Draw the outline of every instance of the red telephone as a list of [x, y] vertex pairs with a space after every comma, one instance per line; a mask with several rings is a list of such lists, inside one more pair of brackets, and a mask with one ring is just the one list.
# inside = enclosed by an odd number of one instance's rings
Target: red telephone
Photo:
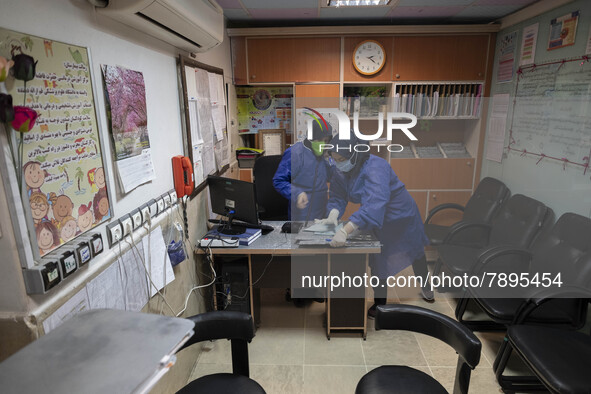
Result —
[[193, 168], [190, 159], [187, 157], [179, 155], [172, 157], [172, 162], [174, 182], [175, 190], [177, 194], [177, 198], [181, 198], [192, 193], [194, 188], [194, 183]]

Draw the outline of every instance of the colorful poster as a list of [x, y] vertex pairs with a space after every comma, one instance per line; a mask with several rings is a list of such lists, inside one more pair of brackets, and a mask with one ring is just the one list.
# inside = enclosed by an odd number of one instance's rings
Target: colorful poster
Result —
[[515, 55], [515, 51], [517, 43], [517, 31], [509, 33], [502, 37], [499, 47], [497, 77], [497, 83], [503, 83], [512, 81], [514, 72]]
[[520, 65], [522, 66], [526, 65], [533, 64], [535, 59], [535, 53], [538, 33], [539, 23], [523, 28], [523, 32], [521, 50]]
[[96, 117], [88, 52], [86, 48], [7, 30], [0, 28], [0, 55], [8, 59], [20, 54], [32, 56], [36, 62], [35, 78], [27, 82], [25, 93], [24, 82], [9, 76], [4, 83], [7, 93], [12, 96], [13, 105], [23, 105], [37, 112], [38, 117], [32, 130], [24, 134], [22, 163], [24, 196], [23, 200], [25, 207], [30, 209], [34, 229], [30, 234], [34, 248], [42, 256], [112, 217]]
[[579, 14], [579, 10], [571, 13], [552, 20], [550, 24], [550, 29], [548, 45], [548, 50], [552, 50], [575, 44], [575, 38]]
[[155, 178], [155, 174], [151, 157], [150, 144], [147, 123], [147, 115], [145, 86], [142, 72], [127, 69], [120, 67], [106, 65], [102, 67], [103, 71], [111, 133], [115, 154], [116, 163], [120, 182], [125, 193], [129, 192], [138, 186]]
[[275, 129], [280, 128], [285, 129], [287, 133], [291, 133], [292, 129], [292, 113], [293, 87], [274, 87], [261, 86], [257, 87], [236, 87], [238, 111], [239, 133], [256, 132], [261, 129]]

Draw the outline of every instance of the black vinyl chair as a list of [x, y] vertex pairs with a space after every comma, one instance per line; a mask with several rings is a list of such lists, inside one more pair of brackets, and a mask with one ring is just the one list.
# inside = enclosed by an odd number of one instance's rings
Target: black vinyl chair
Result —
[[233, 394], [237, 393], [248, 394], [265, 394], [264, 389], [256, 382], [249, 377], [248, 344], [254, 336], [254, 327], [251, 315], [242, 312], [228, 311], [215, 311], [201, 314], [187, 318], [195, 323], [194, 336], [184, 345], [183, 349], [196, 343], [208, 340], [225, 339], [231, 340], [231, 348], [233, 373], [221, 373], [204, 376], [189, 383], [176, 393], [183, 394]]
[[[479, 364], [481, 352], [481, 343], [471, 331], [456, 321], [444, 315], [424, 308], [408, 305], [383, 305], [377, 307], [375, 323], [376, 330], [405, 330], [425, 334], [438, 339], [450, 345], [459, 354], [453, 393], [468, 393], [471, 371]], [[381, 366], [367, 373], [358, 383], [355, 393], [360, 394], [403, 393], [414, 394], [426, 393], [430, 394], [447, 393], [444, 387], [431, 376], [421, 371], [405, 366]]]
[[[441, 245], [437, 247], [438, 259], [434, 268], [434, 275], [438, 275], [443, 265], [447, 273], [451, 275], [462, 275], [470, 273], [481, 256], [490, 252], [492, 248], [508, 246], [527, 249], [541, 232], [552, 225], [554, 220], [554, 215], [553, 211], [540, 202], [524, 195], [518, 194], [511, 197], [501, 208], [490, 224], [471, 222], [462, 222], [452, 228]], [[480, 241], [480, 246], [471, 241], [467, 244], [462, 243], [462, 234], [474, 232], [478, 230], [485, 230], [485, 235]]]
[[[538, 392], [545, 389], [553, 393], [591, 393], [591, 375], [589, 371], [589, 360], [591, 360], [591, 337], [586, 333], [543, 326], [524, 325], [523, 322], [528, 320], [530, 315], [549, 301], [553, 301], [557, 295], [564, 297], [574, 297], [589, 300], [591, 296], [588, 284], [584, 288], [579, 286], [566, 286], [558, 290], [553, 289], [527, 301], [516, 318], [514, 324], [509, 327], [506, 335], [493, 366], [497, 380], [504, 392]], [[514, 350], [536, 376], [507, 376], [503, 375], [509, 359]]]
[[276, 172], [282, 157], [281, 155], [273, 155], [271, 156], [264, 156], [256, 160], [254, 165], [253, 172], [254, 182], [256, 191], [257, 203], [259, 210], [259, 219], [263, 220], [288, 221], [288, 207], [289, 201], [279, 194], [275, 189], [273, 185], [273, 178]]
[[[520, 248], [499, 248], [487, 254], [480, 259], [471, 274], [479, 277], [485, 272], [502, 272], [507, 269], [506, 264], [507, 257], [511, 257], [511, 271], [504, 273], [514, 274], [514, 278], [520, 278], [524, 272], [524, 278], [536, 279], [542, 285], [516, 286], [513, 290], [508, 286], [501, 288], [494, 287], [472, 288], [466, 291], [456, 307], [456, 319], [474, 329], [504, 329], [512, 323], [523, 306], [524, 301], [544, 288], [552, 288], [560, 290], [556, 280], [560, 281], [561, 285], [577, 285], [591, 277], [591, 259], [587, 257], [591, 252], [591, 219], [572, 213], [564, 213], [549, 230], [535, 241], [531, 250]], [[574, 329], [580, 328], [585, 324], [587, 313], [587, 301], [577, 298], [562, 298], [548, 302], [528, 315], [526, 323], [546, 325]], [[470, 301], [486, 313], [492, 321], [466, 321], [463, 317]]]
[[457, 210], [462, 211], [462, 222], [490, 223], [494, 215], [502, 205], [509, 197], [510, 191], [504, 183], [496, 179], [489, 177], [482, 179], [473, 194], [468, 201], [465, 206], [458, 204], [450, 203], [438, 205], [429, 212], [424, 225], [426, 234], [430, 241], [431, 245], [436, 246], [442, 244], [444, 240], [453, 226], [446, 226], [430, 223], [435, 215], [446, 210]]

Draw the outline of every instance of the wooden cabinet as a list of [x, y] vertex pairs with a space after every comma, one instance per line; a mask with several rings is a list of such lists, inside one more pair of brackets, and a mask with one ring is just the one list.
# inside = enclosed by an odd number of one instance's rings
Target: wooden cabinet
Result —
[[242, 168], [240, 169], [239, 170], [239, 180], [245, 181], [248, 182], [252, 182], [253, 180], [253, 170], [249, 168]]
[[340, 38], [331, 37], [327, 38], [280, 38], [276, 39], [262, 38], [247, 39], [249, 84], [250, 83], [274, 82], [331, 81], [338, 82], [340, 73]]
[[246, 37], [233, 37], [231, 40], [231, 52], [232, 58], [233, 76], [233, 80], [235, 85], [244, 85], [248, 83], [247, 73], [246, 66]]
[[[465, 206], [471, 195], [473, 193], [469, 191], [431, 191], [428, 193], [427, 206], [427, 212], [428, 212], [440, 204], [455, 203]], [[442, 225], [450, 225], [462, 219], [462, 212], [457, 210], [450, 210], [452, 209], [442, 211], [436, 214], [431, 222]]]
[[441, 81], [448, 80], [485, 80], [488, 55], [489, 35], [484, 35], [463, 36], [400, 36], [394, 37], [393, 50], [393, 71], [392, 80], [397, 81], [419, 80], [424, 81], [437, 80]]
[[340, 84], [296, 84], [295, 89], [295, 107], [298, 108], [306, 107], [327, 108], [338, 108], [339, 104]]
[[408, 190], [419, 189], [467, 189], [472, 190], [475, 158], [447, 158], [435, 159], [425, 158], [421, 159], [413, 158], [401, 158], [399, 159], [391, 159], [390, 163], [399, 178], [406, 186]]
[[424, 191], [408, 191], [412, 198], [413, 197], [421, 215], [423, 222], [426, 218], [428, 210], [427, 209], [427, 196], [428, 192]]

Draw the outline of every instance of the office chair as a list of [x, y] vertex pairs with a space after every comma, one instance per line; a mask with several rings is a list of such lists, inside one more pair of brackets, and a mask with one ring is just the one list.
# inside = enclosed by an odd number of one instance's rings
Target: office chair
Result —
[[257, 202], [259, 210], [259, 218], [262, 220], [288, 221], [288, 207], [289, 201], [287, 200], [276, 191], [273, 185], [273, 178], [282, 158], [281, 154], [280, 155], [264, 156], [255, 161], [253, 170], [253, 174], [256, 191]]
[[[549, 280], [554, 280], [560, 273], [560, 281], [566, 285], [574, 285], [591, 278], [591, 241], [591, 219], [572, 213], [564, 213], [549, 230], [535, 241], [531, 250], [520, 248], [502, 247], [492, 251], [481, 258], [470, 275], [479, 276], [484, 272], [503, 272], [507, 267], [498, 268], [507, 263], [507, 257], [511, 258], [511, 270], [519, 279], [524, 272], [529, 279], [538, 278], [542, 284], [539, 288], [534, 285], [525, 287], [517, 286], [512, 290], [507, 286], [503, 288], [472, 288], [466, 291], [456, 306], [456, 319], [473, 329], [504, 329], [514, 321], [524, 301], [543, 288], [551, 287]], [[563, 298], [546, 303], [529, 314], [525, 323], [575, 329], [581, 328], [585, 324], [587, 313], [587, 301], [577, 298]], [[492, 321], [467, 321], [462, 318], [470, 301], [487, 314]]]
[[[450, 345], [459, 355], [454, 386], [454, 393], [468, 393], [471, 372], [479, 363], [482, 345], [476, 336], [468, 329], [453, 319], [434, 311], [414, 306], [400, 305], [378, 305], [375, 323], [376, 330], [405, 330], [425, 334], [438, 339]], [[358, 384], [355, 393], [360, 394], [403, 393], [426, 393], [430, 394], [447, 393], [444, 387], [431, 376], [421, 371], [405, 366], [381, 366], [365, 374]]]
[[468, 201], [465, 206], [458, 204], [450, 203], [438, 205], [429, 212], [424, 225], [426, 234], [430, 241], [431, 245], [436, 246], [442, 244], [450, 230], [454, 226], [446, 226], [429, 223], [437, 213], [450, 209], [463, 211], [461, 222], [471, 222], [490, 223], [494, 215], [505, 201], [510, 197], [510, 191], [504, 183], [491, 177], [487, 177], [482, 179], [473, 194]]
[[254, 327], [251, 315], [242, 312], [228, 311], [216, 311], [201, 314], [187, 318], [195, 323], [194, 335], [181, 349], [181, 350], [196, 343], [208, 340], [225, 339], [231, 340], [231, 347], [233, 374], [221, 373], [204, 376], [189, 383], [176, 394], [232, 394], [236, 393], [249, 394], [265, 394], [264, 389], [256, 382], [249, 378], [248, 344], [254, 336]]

